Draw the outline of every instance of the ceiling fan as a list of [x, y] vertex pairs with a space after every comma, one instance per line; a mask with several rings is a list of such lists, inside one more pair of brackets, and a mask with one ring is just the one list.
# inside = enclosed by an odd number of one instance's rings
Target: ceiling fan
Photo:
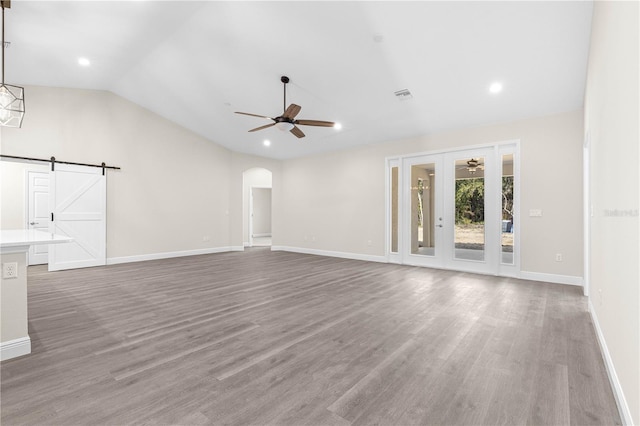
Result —
[[466, 166], [458, 167], [458, 169], [466, 169], [470, 174], [474, 174], [478, 169], [482, 171], [484, 170], [484, 164], [479, 162], [479, 160], [473, 158], [467, 161], [466, 162]]
[[245, 115], [269, 119], [273, 121], [272, 123], [249, 130], [249, 132], [253, 132], [275, 126], [280, 130], [285, 131], [289, 131], [297, 137], [302, 138], [306, 136], [296, 125], [301, 125], [325, 127], [335, 127], [336, 123], [328, 121], [311, 120], [301, 119], [295, 119], [295, 118], [302, 108], [298, 105], [292, 104], [286, 107], [286, 85], [291, 80], [286, 76], [282, 76], [280, 80], [283, 84], [284, 88], [284, 100], [283, 104], [284, 112], [279, 116], [274, 118], [266, 116], [236, 111], [235, 113]]

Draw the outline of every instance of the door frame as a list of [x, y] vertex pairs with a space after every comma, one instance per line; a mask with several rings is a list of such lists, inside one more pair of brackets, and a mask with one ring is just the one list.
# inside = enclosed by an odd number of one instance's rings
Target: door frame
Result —
[[[421, 157], [454, 155], [463, 151], [492, 149], [491, 160], [494, 164], [494, 179], [497, 172], [501, 176], [502, 155], [513, 154], [514, 198], [514, 235], [513, 264], [503, 264], [501, 260], [501, 253], [494, 253], [494, 265], [487, 271], [472, 270], [468, 272], [513, 277], [520, 276], [521, 262], [520, 256], [521, 250], [521, 226], [520, 201], [521, 197], [520, 172], [520, 139], [515, 139], [490, 143], [471, 145], [392, 156], [385, 157], [385, 260], [390, 263], [413, 264], [405, 261], [402, 249], [405, 245], [406, 233], [402, 212], [407, 200], [404, 178], [406, 174], [404, 165], [409, 164], [411, 158]], [[391, 167], [398, 167], [398, 249], [398, 253], [391, 252]], [[448, 269], [466, 271], [456, 262], [443, 262], [436, 266], [425, 265], [421, 262], [418, 266], [427, 266], [442, 269]]]

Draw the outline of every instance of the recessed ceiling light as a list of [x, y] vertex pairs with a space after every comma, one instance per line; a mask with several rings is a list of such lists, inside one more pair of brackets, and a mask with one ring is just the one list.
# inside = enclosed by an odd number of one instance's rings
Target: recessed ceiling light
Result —
[[333, 127], [337, 130], [343, 129], [342, 128], [342, 127], [341, 123], [337, 122], [335, 122]]
[[79, 59], [78, 57], [78, 64], [81, 66], [87, 67], [91, 65], [91, 63], [89, 59], [84, 57], [80, 57]]
[[264, 140], [263, 143], [263, 145], [267, 147], [271, 145], [271, 142], [268, 140]]
[[503, 88], [503, 86], [502, 84], [498, 82], [495, 82], [491, 84], [489, 88], [490, 93], [496, 94], [497, 93], [501, 92]]

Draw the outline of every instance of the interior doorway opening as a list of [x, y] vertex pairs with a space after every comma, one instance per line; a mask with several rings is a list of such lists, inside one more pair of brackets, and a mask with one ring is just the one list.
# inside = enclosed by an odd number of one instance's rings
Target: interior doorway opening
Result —
[[270, 247], [272, 243], [272, 172], [267, 169], [261, 168], [252, 168], [243, 172], [243, 241], [245, 247], [250, 247], [263, 246]]

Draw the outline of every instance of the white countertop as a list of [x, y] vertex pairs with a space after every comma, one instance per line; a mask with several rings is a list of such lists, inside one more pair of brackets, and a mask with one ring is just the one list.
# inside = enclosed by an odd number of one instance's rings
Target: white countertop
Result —
[[0, 248], [11, 248], [20, 247], [43, 244], [52, 244], [72, 242], [73, 238], [61, 235], [30, 229], [28, 230], [25, 229], [21, 230], [0, 230]]

